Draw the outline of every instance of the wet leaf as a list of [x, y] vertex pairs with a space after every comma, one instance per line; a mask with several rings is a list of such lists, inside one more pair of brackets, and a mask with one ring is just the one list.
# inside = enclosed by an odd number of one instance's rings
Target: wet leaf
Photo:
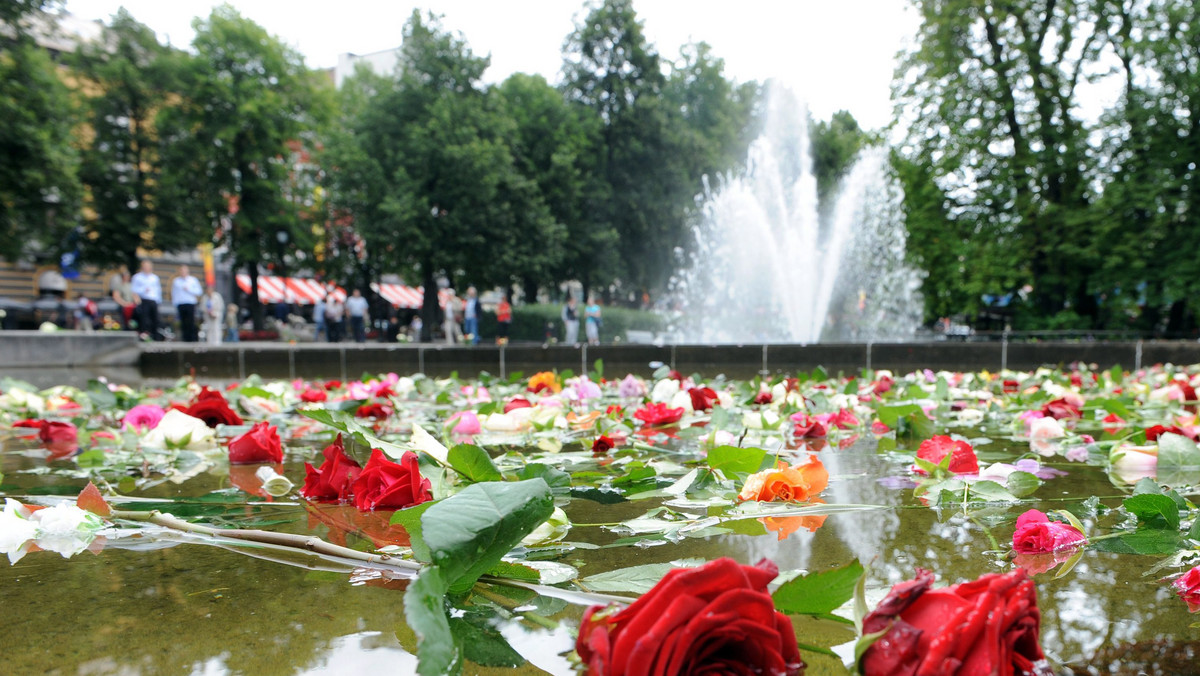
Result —
[[541, 478], [512, 483], [492, 482], [472, 484], [461, 492], [435, 504], [421, 515], [421, 531], [434, 563], [443, 570], [451, 591], [460, 592], [470, 588], [477, 578], [494, 565], [527, 535], [553, 513], [553, 501], [549, 487]]
[[452, 618], [449, 623], [450, 629], [455, 639], [463, 648], [463, 657], [476, 664], [487, 667], [519, 667], [525, 663], [525, 659], [509, 645], [503, 636], [491, 626], [480, 622], [473, 622], [466, 618]]
[[864, 567], [855, 559], [847, 565], [831, 570], [812, 573], [795, 578], [784, 584], [772, 595], [777, 609], [788, 614], [827, 615], [851, 599], [859, 579], [864, 574]]
[[407, 588], [404, 595], [405, 619], [418, 637], [418, 675], [423, 676], [435, 676], [460, 673], [462, 666], [459, 647], [451, 631], [445, 605], [445, 596], [448, 584], [441, 570], [434, 566], [423, 570]]
[[671, 569], [693, 567], [704, 563], [703, 559], [687, 559], [670, 563], [643, 564], [589, 576], [580, 580], [584, 587], [593, 591], [606, 592], [621, 592], [643, 594], [655, 586]]
[[477, 446], [469, 444], [459, 444], [450, 449], [447, 455], [447, 461], [452, 468], [471, 482], [500, 481], [502, 477], [489, 455], [484, 450]]
[[1123, 504], [1126, 510], [1137, 516], [1139, 523], [1151, 528], [1169, 528], [1173, 530], [1179, 527], [1180, 519], [1179, 508], [1170, 497], [1160, 494], [1138, 494], [1124, 500]]

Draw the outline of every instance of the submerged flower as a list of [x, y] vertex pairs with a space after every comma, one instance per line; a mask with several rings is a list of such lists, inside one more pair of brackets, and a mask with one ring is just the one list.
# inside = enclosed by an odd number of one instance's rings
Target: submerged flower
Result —
[[766, 470], [750, 475], [747, 479], [738, 497], [740, 501], [804, 501], [814, 497], [828, 486], [828, 473], [820, 459], [813, 458], [804, 464], [788, 467]]

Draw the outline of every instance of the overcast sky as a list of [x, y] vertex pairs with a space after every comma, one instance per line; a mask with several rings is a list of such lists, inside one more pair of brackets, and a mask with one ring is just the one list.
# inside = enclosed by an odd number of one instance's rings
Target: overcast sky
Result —
[[[707, 41], [726, 62], [726, 74], [741, 81], [774, 77], [785, 79], [803, 92], [814, 115], [825, 120], [836, 110], [847, 109], [866, 127], [881, 127], [891, 119], [889, 96], [895, 54], [912, 35], [918, 21], [905, 0], [633, 0], [647, 36], [664, 57], [675, 59], [680, 45], [690, 41]], [[398, 47], [403, 23], [415, 7], [442, 15], [445, 28], [462, 33], [475, 52], [493, 57], [486, 79], [495, 83], [513, 72], [541, 73], [551, 82], [558, 82], [562, 45], [583, 5], [581, 0], [427, 0], [420, 4], [390, 0], [234, 0], [237, 10], [304, 54], [309, 67], [333, 67], [340, 52], [363, 54]], [[191, 44], [191, 18], [208, 14], [217, 3], [210, 0], [67, 0], [67, 10], [85, 19], [108, 19], [122, 4], [139, 20], [179, 47]]]

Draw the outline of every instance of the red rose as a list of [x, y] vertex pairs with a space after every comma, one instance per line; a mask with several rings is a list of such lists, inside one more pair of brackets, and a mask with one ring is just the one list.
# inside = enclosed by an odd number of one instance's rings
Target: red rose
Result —
[[766, 558], [754, 566], [741, 565], [729, 558], [721, 558], [696, 568], [671, 570], [656, 586], [625, 609], [609, 606], [591, 606], [582, 617], [576, 648], [589, 673], [619, 676], [630, 674], [766, 674], [796, 676], [805, 672], [790, 619], [776, 611], [766, 585], [777, 576], [778, 568]]
[[324, 388], [327, 390], [333, 390], [338, 389], [342, 387], [342, 382], [338, 380], [329, 380], [324, 383]]
[[795, 424], [793, 432], [795, 437], [806, 438], [823, 438], [827, 436], [828, 432], [826, 427], [818, 420], [805, 414], [800, 413], [794, 416]]
[[610, 450], [615, 447], [615, 443], [613, 439], [606, 435], [601, 435], [594, 440], [592, 447], [592, 453], [600, 455], [606, 454]]
[[229, 460], [231, 464], [283, 463], [283, 455], [281, 443], [276, 427], [265, 422], [259, 422], [248, 431], [234, 438], [229, 441]]
[[522, 397], [514, 397], [506, 403], [502, 412], [507, 413], [520, 408], [529, 408], [533, 406], [528, 400]]
[[623, 417], [624, 413], [624, 408], [618, 405], [613, 404], [606, 407], [605, 415], [611, 417], [615, 419], [619, 419]]
[[77, 441], [78, 437], [78, 430], [72, 423], [48, 421], [43, 422], [39, 429], [38, 437], [42, 443], [47, 445], [54, 444], [73, 443]]
[[40, 430], [45, 425], [47, 421], [39, 419], [24, 419], [12, 423], [12, 428], [26, 428], [36, 430]]
[[356, 411], [355, 416], [361, 418], [373, 418], [381, 420], [390, 416], [392, 412], [391, 408], [381, 403], [374, 403], [361, 405]]
[[319, 469], [314, 467], [309, 463], [305, 463], [306, 477], [300, 492], [303, 497], [320, 501], [331, 501], [346, 502], [350, 500], [352, 484], [362, 470], [361, 465], [345, 454], [342, 437], [339, 433], [334, 443], [324, 449], [323, 454], [325, 459]]
[[888, 392], [892, 389], [894, 382], [893, 378], [885, 375], [872, 384], [872, 390], [877, 395], [881, 395]]
[[398, 464], [389, 460], [380, 449], [373, 449], [369, 460], [352, 484], [355, 505], [361, 512], [384, 508], [399, 509], [419, 504], [432, 499], [430, 481], [421, 476], [418, 465], [418, 458], [414, 452], [405, 452]]
[[715, 391], [708, 387], [693, 387], [688, 390], [691, 400], [693, 409], [697, 411], [706, 411], [711, 410], [718, 401], [718, 397]]
[[1008, 394], [1016, 394], [1019, 390], [1019, 383], [1017, 380], [1007, 379], [1003, 381], [1002, 386], [1003, 393]]
[[1013, 550], [1020, 554], [1035, 554], [1052, 552], [1086, 543], [1086, 536], [1072, 525], [1049, 520], [1046, 514], [1038, 510], [1030, 509], [1018, 518], [1013, 538]]
[[1182, 576], [1173, 581], [1172, 585], [1175, 589], [1178, 596], [1187, 603], [1190, 612], [1194, 613], [1200, 610], [1200, 566], [1195, 566]]
[[187, 414], [204, 421], [210, 428], [215, 428], [218, 424], [231, 425], [243, 425], [243, 419], [230, 408], [224, 396], [221, 392], [205, 387], [190, 406], [181, 411]]
[[1146, 441], [1151, 442], [1156, 441], [1162, 434], [1171, 433], [1187, 437], [1195, 441], [1197, 436], [1175, 425], [1165, 426], [1157, 424], [1145, 429]]
[[[955, 440], [948, 436], [938, 435], [921, 443], [916, 456], [937, 466], [948, 455], [952, 455], [948, 468], [952, 474], [975, 474], [979, 471], [977, 458], [971, 445], [961, 440]], [[923, 469], [914, 465], [914, 471], [923, 475], [928, 473]]]
[[300, 394], [301, 401], [309, 403], [316, 403], [325, 402], [327, 399], [327, 393], [323, 390], [310, 387]]
[[754, 404], [763, 405], [772, 403], [773, 399], [773, 394], [769, 391], [764, 390], [757, 393], [753, 401]]
[[1064, 398], [1058, 398], [1047, 403], [1043, 406], [1042, 411], [1045, 415], [1059, 420], [1066, 419], [1077, 419], [1082, 417], [1082, 411], [1080, 407]]
[[651, 403], [646, 405], [634, 412], [633, 417], [642, 421], [646, 426], [655, 425], [665, 425], [677, 422], [681, 419], [684, 413], [684, 408], [670, 408], [666, 403]]
[[985, 574], [976, 580], [932, 590], [933, 574], [918, 568], [916, 579], [896, 584], [879, 606], [864, 619], [862, 632], [868, 634], [891, 629], [864, 652], [859, 668], [865, 676], [907, 676], [919, 674], [959, 675], [978, 674], [1034, 674], [1034, 662], [1044, 659], [1038, 640], [1040, 620], [1034, 583], [1023, 570], [1002, 574]]

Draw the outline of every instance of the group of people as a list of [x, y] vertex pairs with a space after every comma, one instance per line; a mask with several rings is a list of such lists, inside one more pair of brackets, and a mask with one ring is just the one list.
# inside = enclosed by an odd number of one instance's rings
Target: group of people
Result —
[[[578, 344], [580, 317], [577, 298], [571, 293], [561, 312], [561, 318], [565, 328], [565, 344], [574, 345]], [[602, 312], [600, 306], [594, 296], [589, 298], [588, 303], [583, 312], [586, 338], [589, 345], [600, 345], [599, 332], [602, 325]]]
[[[238, 305], [226, 302], [212, 283], [202, 286], [199, 280], [190, 274], [189, 265], [179, 265], [178, 273], [171, 282], [171, 301], [175, 308], [180, 327], [181, 337], [184, 342], [199, 342], [201, 328], [208, 344], [219, 344], [224, 339], [238, 341]], [[154, 270], [152, 260], [142, 260], [139, 272], [131, 276], [128, 269], [123, 268], [109, 279], [109, 292], [119, 308], [121, 327], [128, 330], [136, 326], [141, 338], [149, 340], [164, 340], [159, 305], [164, 302], [162, 282]]]
[[355, 342], [362, 343], [366, 341], [367, 328], [369, 321], [369, 302], [356, 287], [343, 302], [335, 293], [329, 293], [315, 304], [313, 314], [315, 325], [314, 339], [319, 341], [323, 338], [332, 343], [341, 342], [346, 336], [346, 323], [348, 319], [352, 338]]

